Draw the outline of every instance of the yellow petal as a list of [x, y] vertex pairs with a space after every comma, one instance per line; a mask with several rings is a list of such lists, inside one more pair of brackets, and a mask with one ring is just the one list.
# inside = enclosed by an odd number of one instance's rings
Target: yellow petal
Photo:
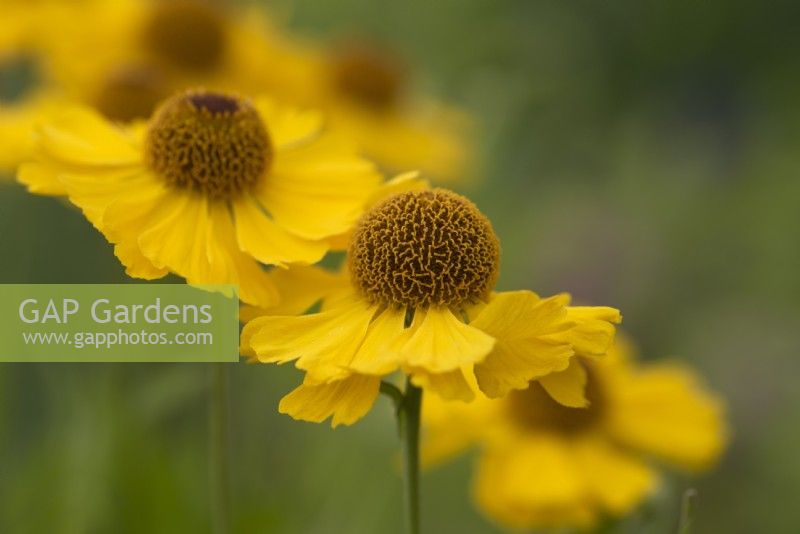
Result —
[[605, 307], [576, 307], [570, 306], [567, 310], [567, 316], [569, 320], [575, 323], [574, 327], [567, 331], [553, 335], [552, 339], [570, 343], [578, 355], [592, 357], [602, 356], [607, 353], [614, 341], [615, 329], [614, 324], [621, 322], [621, 315], [619, 311], [613, 308]]
[[368, 199], [367, 205], [372, 206], [394, 195], [410, 191], [416, 191], [430, 189], [430, 184], [428, 180], [421, 178], [419, 171], [412, 171], [400, 174], [381, 185]]
[[202, 196], [179, 192], [172, 192], [163, 198], [162, 203], [147, 226], [141, 227], [138, 242], [142, 253], [152, 261], [155, 266], [166, 268], [186, 278], [206, 279], [210, 269], [207, 247], [206, 245], [210, 223], [207, 200]]
[[465, 377], [465, 370], [459, 369], [443, 373], [430, 373], [424, 369], [411, 367], [406, 369], [406, 374], [410, 375], [413, 384], [437, 395], [444, 400], [470, 402], [475, 398], [475, 393]]
[[111, 241], [116, 243], [117, 239], [109, 232], [109, 225], [105, 223], [106, 213], [111, 205], [123, 198], [130, 208], [136, 205], [134, 209], [125, 215], [130, 218], [136, 217], [140, 220], [144, 220], [149, 212], [158, 206], [165, 192], [163, 185], [157, 182], [151, 174], [140, 168], [106, 170], [90, 174], [82, 173], [61, 173], [60, 179], [67, 191], [70, 201], [81, 209], [87, 219]]
[[239, 295], [242, 301], [265, 307], [275, 306], [279, 298], [278, 291], [268, 274], [255, 259], [239, 250], [235, 241], [235, 231], [226, 205], [222, 203], [213, 203], [210, 207], [211, 225], [208, 238], [208, 254], [213, 274], [213, 279], [205, 284], [239, 284]]
[[345, 251], [348, 249], [352, 234], [351, 230], [344, 233], [336, 235], [326, 239], [326, 241], [332, 251]]
[[609, 426], [617, 440], [629, 446], [649, 453], [689, 470], [701, 470], [709, 468], [718, 460], [728, 440], [728, 431], [724, 415], [724, 405], [720, 398], [707, 390], [699, 381], [695, 373], [690, 369], [676, 363], [664, 363], [629, 373], [607, 369], [612, 381], [609, 388], [613, 409], [609, 409]]
[[87, 108], [76, 107], [65, 111], [55, 119], [39, 129], [39, 148], [49, 156], [65, 162], [88, 165], [112, 166], [133, 166], [140, 165], [142, 161], [142, 151], [134, 145], [131, 137], [121, 130], [104, 119], [96, 112]]
[[367, 154], [386, 168], [397, 170], [412, 168], [421, 169], [439, 180], [464, 179], [467, 153], [463, 144], [469, 125], [463, 116], [454, 114], [452, 110], [434, 109], [427, 106], [422, 117], [418, 112], [411, 121], [408, 113], [375, 113], [343, 107], [333, 117], [335, 124], [357, 140]]
[[140, 250], [137, 241], [139, 231], [148, 222], [151, 212], [164, 201], [166, 192], [162, 184], [156, 181], [152, 175], [141, 170], [125, 170], [119, 171], [110, 170], [100, 173], [75, 175], [71, 174], [64, 175], [62, 181], [69, 195], [70, 200], [80, 208], [91, 223], [102, 232], [109, 241], [115, 244], [115, 255], [126, 268], [126, 273], [133, 278], [156, 279], [165, 276], [169, 271], [163, 266], [155, 266]]
[[631, 368], [635, 363], [639, 356], [639, 348], [629, 335], [618, 329], [614, 336], [614, 341], [607, 353], [603, 358], [603, 365], [611, 365], [622, 368]]
[[[256, 261], [244, 255], [237, 255], [234, 259], [239, 278], [239, 296], [242, 301], [246, 303], [252, 303], [259, 306], [266, 307], [274, 306], [278, 301], [278, 293], [270, 279]], [[236, 285], [231, 281], [227, 282], [217, 282], [214, 284], [219, 284], [223, 283]]]
[[255, 104], [268, 130], [273, 145], [279, 150], [287, 148], [318, 135], [323, 125], [323, 116], [319, 111], [301, 110], [279, 105], [269, 98], [259, 98]]
[[268, 274], [278, 291], [280, 297], [277, 305], [269, 308], [261, 308], [245, 305], [240, 308], [240, 321], [247, 322], [261, 315], [299, 315], [307, 311], [316, 303], [333, 295], [347, 293], [352, 291], [352, 286], [348, 278], [340, 273], [332, 273], [316, 266], [309, 266], [296, 264], [284, 269], [273, 269]]
[[171, 192], [163, 197], [162, 202], [138, 231], [138, 244], [141, 251], [157, 268], [165, 268], [185, 278], [189, 284], [200, 285], [231, 284], [240, 286], [240, 296], [245, 302], [271, 307], [277, 300], [277, 291], [269, 278], [255, 260], [238, 250], [235, 241], [235, 230], [226, 206], [222, 203], [209, 201], [204, 197], [186, 192]]
[[568, 311], [568, 315], [576, 320], [595, 320], [618, 324], [622, 321], [622, 316], [619, 310], [615, 308], [602, 306], [569, 306]]
[[492, 351], [485, 360], [475, 366], [475, 373], [481, 390], [492, 398], [504, 397], [511, 389], [526, 389], [531, 380], [566, 369], [574, 352], [568, 343], [547, 339], [552, 333], [564, 331], [572, 325], [566, 321], [566, 307], [567, 297], [563, 295], [542, 299], [528, 290], [495, 294], [487, 305], [480, 310], [470, 325], [492, 335], [497, 341]]
[[[489, 433], [502, 424], [505, 408], [502, 403], [491, 401], [478, 394], [473, 402], [468, 403], [447, 401], [438, 395], [425, 395], [422, 408], [423, 434], [423, 441], [421, 449], [423, 464], [430, 465], [450, 459], [461, 453], [470, 446], [484, 441]], [[473, 386], [473, 391], [477, 391], [477, 387]]]
[[562, 405], [574, 408], [583, 408], [587, 407], [589, 403], [585, 396], [585, 392], [587, 380], [587, 373], [584, 367], [577, 359], [573, 358], [566, 370], [549, 374], [540, 378], [539, 383], [552, 398]]
[[570, 325], [564, 323], [567, 312], [566, 305], [569, 296], [561, 295], [543, 299], [531, 291], [512, 291], [494, 294], [489, 302], [480, 312], [470, 324], [500, 339], [513, 338], [523, 338], [560, 332], [566, 330]]
[[[21, 163], [30, 159], [35, 152], [35, 138], [34, 133], [41, 117], [46, 115], [49, 110], [43, 111], [38, 104], [39, 99], [27, 94], [25, 99], [12, 105], [5, 105], [0, 101], [0, 149], [0, 179], [4, 178], [4, 174], [13, 174]], [[4, 43], [0, 43], [0, 49], [5, 59], [9, 50]], [[4, 33], [10, 24], [6, 21], [3, 29]], [[45, 97], [46, 101], [50, 102], [51, 98]]]
[[[136, 271], [135, 247], [158, 271], [168, 270], [184, 277], [189, 284], [203, 285], [238, 284], [241, 300], [266, 307], [274, 305], [279, 297], [270, 277], [253, 258], [240, 251], [235, 241], [235, 230], [225, 203], [207, 201], [201, 196], [167, 189], [151, 176], [149, 182], [130, 179], [118, 188], [123, 192], [105, 208], [100, 225], [109, 240], [128, 250], [128, 254], [119, 256], [131, 273]], [[87, 197], [78, 198], [77, 193], [72, 198], [88, 208], [102, 209], [102, 198], [93, 205]]]
[[317, 380], [338, 380], [350, 374], [347, 368], [365, 337], [371, 319], [375, 312], [375, 307], [357, 299], [348, 306], [316, 314], [300, 316], [266, 316], [256, 319], [247, 325], [244, 329], [256, 329], [257, 333], [251, 334], [250, 345], [259, 357], [260, 361], [268, 363], [283, 363], [297, 359], [297, 368], [305, 369], [311, 377]]
[[59, 168], [52, 163], [44, 160], [34, 162], [24, 163], [20, 165], [17, 175], [17, 181], [27, 187], [28, 191], [35, 194], [50, 195], [66, 195], [66, 188], [59, 179]]
[[280, 413], [288, 414], [295, 419], [319, 423], [332, 416], [332, 427], [336, 428], [339, 424], [350, 425], [363, 417], [371, 408], [379, 393], [380, 383], [380, 377], [353, 375], [331, 383], [317, 384], [303, 384], [284, 397], [281, 401], [279, 407]]
[[115, 245], [114, 250], [115, 255], [126, 268], [125, 271], [127, 275], [136, 278], [151, 280], [161, 278], [168, 274], [168, 270], [161, 268], [157, 268], [145, 257], [141, 253], [137, 245], [133, 242], [127, 242]]
[[589, 527], [596, 521], [597, 511], [593, 509], [585, 479], [568, 445], [562, 440], [545, 436], [538, 436], [492, 446], [480, 457], [474, 491], [479, 506], [491, 517], [511, 528], [530, 529], [540, 527]]
[[[428, 181], [420, 177], [418, 172], [414, 171], [401, 174], [381, 185], [370, 197], [365, 204], [369, 207], [393, 195], [408, 191], [422, 190], [429, 189], [430, 185]], [[332, 250], [346, 250], [349, 245], [352, 231], [351, 231], [331, 237], [327, 240]]]
[[371, 324], [364, 341], [349, 364], [349, 368], [358, 373], [374, 375], [387, 375], [396, 370], [402, 362], [402, 347], [411, 336], [410, 329], [404, 329], [405, 315], [405, 309], [397, 310], [389, 308], [383, 311]]
[[264, 264], [283, 266], [287, 263], [297, 262], [313, 264], [319, 261], [327, 252], [328, 247], [324, 242], [307, 240], [290, 234], [280, 227], [265, 214], [257, 205], [253, 199], [245, 197], [235, 202], [233, 206], [236, 219], [236, 231], [239, 247]]
[[317, 240], [326, 238], [347, 232], [363, 211], [366, 200], [375, 190], [380, 182], [380, 177], [372, 163], [356, 156], [346, 147], [339, 148], [335, 141], [323, 138], [308, 145], [277, 154], [268, 176], [260, 184], [256, 193], [259, 200], [279, 225], [296, 235], [308, 239]]
[[[412, 336], [402, 348], [403, 359], [407, 365], [434, 373], [443, 373], [457, 369], [464, 365], [473, 364], [482, 361], [491, 350], [495, 342], [493, 337], [461, 321], [447, 308], [430, 307], [426, 312], [418, 311], [417, 316], [424, 314]], [[421, 319], [415, 317], [415, 323]]]
[[[240, 334], [239, 351], [241, 356], [247, 358], [248, 363], [255, 363], [259, 362], [257, 353], [256, 352], [252, 345], [252, 337], [259, 332], [260, 332], [262, 325], [259, 319], [263, 318], [265, 316], [260, 316], [253, 319], [248, 319], [245, 323]], [[240, 320], [244, 322], [245, 321], [241, 316], [241, 311], [240, 313]]]
[[240, 286], [240, 295], [243, 301], [266, 306], [273, 305], [277, 299], [277, 292], [271, 280], [253, 258], [240, 251], [235, 240], [235, 230], [226, 205], [189, 192], [170, 189], [150, 173], [138, 168], [125, 168], [87, 174], [67, 174], [62, 177], [71, 201], [80, 207], [88, 219], [113, 243], [118, 245], [117, 254], [132, 276], [152, 278], [169, 271], [184, 277], [189, 284], [202, 285], [232, 284]]
[[657, 474], [635, 455], [627, 454], [619, 450], [602, 440], [593, 439], [576, 444], [575, 450], [576, 460], [586, 480], [589, 490], [605, 510], [616, 516], [626, 515], [641, 503], [655, 488], [657, 481]]

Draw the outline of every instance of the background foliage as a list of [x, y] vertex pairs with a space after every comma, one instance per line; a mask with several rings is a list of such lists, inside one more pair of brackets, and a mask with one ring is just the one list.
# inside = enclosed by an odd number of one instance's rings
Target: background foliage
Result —
[[[798, 409], [800, 405], [800, 303], [800, 208], [800, 38], [797, 3], [786, 0], [635, 1], [447, 0], [296, 2], [273, 5], [302, 34], [331, 40], [354, 33], [380, 36], [416, 65], [418, 86], [466, 106], [481, 124], [481, 181], [465, 189], [493, 221], [504, 245], [502, 289], [531, 287], [543, 294], [568, 289], [581, 301], [614, 305], [624, 310], [626, 329], [639, 340], [645, 359], [679, 355], [702, 370], [712, 386], [727, 395], [735, 439], [719, 470], [695, 483], [676, 477], [635, 517], [616, 527], [619, 532], [675, 532], [678, 492], [694, 483], [700, 490], [696, 532], [798, 532], [800, 508], [794, 505], [800, 480]], [[204, 532], [208, 522], [205, 367], [198, 365], [5, 365], [0, 368], [0, 533]], [[240, 532], [365, 533], [401, 531], [400, 485], [392, 459], [398, 445], [388, 403], [384, 399], [362, 424], [332, 432], [326, 426], [297, 423], [276, 413], [277, 401], [299, 378], [290, 367], [237, 366], [233, 376], [234, 494]], [[14, 184], [0, 184], [0, 282], [115, 282], [126, 280], [109, 247], [78, 212], [53, 199], [31, 196]], [[469, 457], [424, 475], [423, 513], [426, 532], [497, 532], [469, 507]]]

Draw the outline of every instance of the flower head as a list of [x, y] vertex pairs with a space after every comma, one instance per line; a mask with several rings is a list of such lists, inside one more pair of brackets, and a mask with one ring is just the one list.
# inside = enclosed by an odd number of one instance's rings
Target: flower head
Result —
[[328, 51], [316, 54], [316, 94], [312, 95], [313, 102], [326, 110], [337, 125], [358, 141], [368, 155], [389, 171], [398, 172], [408, 168], [419, 169], [439, 181], [464, 180], [474, 167], [475, 159], [471, 145], [471, 120], [463, 111], [415, 93], [411, 70], [392, 50], [368, 39], [351, 39]]
[[[433, 399], [424, 406], [423, 421], [426, 434], [423, 452], [429, 464], [449, 458], [473, 445], [481, 449], [474, 484], [474, 496], [480, 508], [490, 517], [502, 524], [513, 528], [566, 527], [592, 527], [603, 515], [622, 515], [628, 513], [652, 492], [658, 481], [657, 472], [647, 460], [647, 456], [654, 456], [676, 466], [695, 471], [709, 468], [720, 455], [727, 438], [720, 399], [703, 388], [692, 370], [676, 364], [636, 364], [624, 339], [619, 341], [603, 360], [583, 360], [579, 365], [585, 372], [587, 406], [582, 408], [567, 407], [555, 401], [544, 381], [530, 383], [527, 389], [513, 391], [504, 399], [492, 400], [482, 397], [467, 406]], [[561, 380], [557, 373], [548, 378], [550, 382]]]
[[252, 103], [224, 94], [201, 91], [179, 94], [169, 99], [159, 108], [150, 125], [145, 146], [147, 164], [166, 181], [174, 187], [198, 192], [212, 198], [231, 199], [254, 187], [268, 170], [273, 158], [273, 146], [265, 125]]
[[[367, 413], [378, 393], [381, 378], [399, 371], [411, 377], [413, 383], [448, 399], [472, 400], [474, 393], [469, 384], [476, 376], [482, 390], [492, 396], [502, 396], [559, 370], [568, 373], [547, 388], [558, 400], [575, 405], [584, 404], [582, 375], [570, 365], [576, 355], [602, 356], [611, 342], [619, 313], [611, 308], [572, 308], [567, 294], [544, 299], [529, 291], [492, 293], [498, 271], [499, 245], [488, 219], [467, 199], [450, 191], [415, 187], [397, 192], [374, 204], [362, 217], [351, 234], [346, 275], [350, 280], [350, 288], [323, 300], [322, 312], [306, 315], [266, 315], [249, 321], [242, 334], [242, 353], [267, 364], [294, 361], [305, 373], [304, 384], [283, 399], [280, 410], [300, 419], [318, 422], [332, 416], [334, 425], [352, 423]], [[399, 182], [408, 184], [409, 176]]]
[[87, 99], [102, 115], [113, 121], [127, 123], [136, 120], [147, 120], [162, 101], [169, 96], [169, 82], [164, 73], [157, 68], [143, 63], [137, 64], [132, 64], [121, 65], [107, 71], [101, 79], [96, 82], [96, 87], [88, 92]]
[[174, 92], [200, 85], [222, 91], [238, 91], [250, 94], [266, 93], [281, 100], [307, 106], [310, 99], [293, 99], [314, 85], [308, 59], [298, 44], [273, 25], [262, 10], [199, 0], [144, 1], [139, 0], [85, 0], [79, 3], [48, 2], [38, 9], [35, 26], [56, 83], [70, 99], [95, 107], [109, 119], [125, 122], [149, 118], [159, 102]]
[[331, 89], [342, 97], [350, 100], [356, 105], [372, 109], [377, 112], [387, 111], [399, 104], [403, 97], [407, 74], [405, 66], [391, 52], [361, 43], [351, 43], [347, 46], [342, 46], [331, 58]]
[[210, 71], [218, 67], [223, 60], [229, 44], [230, 35], [227, 21], [224, 14], [211, 3], [194, 0], [176, 0], [167, 2], [158, 2], [143, 20], [140, 38], [145, 49], [156, 59], [178, 69], [201, 72]]
[[349, 268], [354, 284], [362, 296], [370, 301], [397, 308], [425, 309], [430, 306], [458, 306], [488, 298], [498, 274], [500, 253], [499, 242], [488, 219], [467, 198], [443, 189], [430, 191], [414, 191], [392, 197], [371, 210], [361, 219], [352, 236], [349, 251]]
[[316, 263], [331, 247], [330, 238], [349, 230], [362, 211], [366, 199], [375, 191], [381, 179], [370, 163], [358, 157], [350, 144], [323, 129], [319, 114], [282, 108], [265, 99], [251, 100], [228, 93], [190, 89], [165, 100], [145, 126], [118, 127], [86, 108], [73, 108], [38, 130], [37, 160], [21, 167], [18, 179], [36, 193], [66, 195], [115, 246], [115, 252], [131, 276], [152, 279], [173, 272], [196, 284], [239, 284], [243, 301], [267, 307], [276, 303], [277, 291], [258, 263], [281, 266], [293, 263]]

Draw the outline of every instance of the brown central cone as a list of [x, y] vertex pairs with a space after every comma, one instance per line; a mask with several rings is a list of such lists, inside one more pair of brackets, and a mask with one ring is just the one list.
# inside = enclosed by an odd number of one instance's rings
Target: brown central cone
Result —
[[228, 45], [228, 34], [223, 13], [209, 2], [200, 0], [160, 0], [145, 25], [143, 35], [145, 47], [150, 51], [154, 58], [172, 67], [197, 72], [208, 72], [221, 64]]
[[526, 390], [515, 390], [508, 394], [509, 409], [513, 420], [524, 428], [534, 430], [544, 430], [569, 435], [577, 434], [592, 427], [601, 419], [607, 404], [602, 386], [598, 379], [597, 374], [587, 362], [581, 362], [587, 371], [588, 377], [585, 394], [590, 405], [585, 408], [575, 408], [564, 406], [553, 399], [536, 380], [532, 382]]
[[230, 198], [253, 187], [267, 172], [273, 156], [273, 148], [266, 128], [257, 111], [249, 101], [226, 94], [203, 91], [189, 91], [172, 97], [162, 104], [151, 121], [146, 142], [147, 161], [151, 169], [173, 186], [200, 192], [212, 198]]
[[444, 189], [401, 193], [390, 198], [366, 212], [355, 228], [349, 250], [349, 267], [355, 287], [369, 300], [397, 307], [457, 306], [469, 301], [487, 298], [497, 278], [500, 250], [497, 238], [488, 219], [466, 198]]

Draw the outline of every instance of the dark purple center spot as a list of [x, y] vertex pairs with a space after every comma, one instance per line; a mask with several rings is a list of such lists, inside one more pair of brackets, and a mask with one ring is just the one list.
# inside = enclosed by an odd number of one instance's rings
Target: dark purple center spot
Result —
[[189, 96], [190, 101], [197, 109], [204, 109], [214, 114], [231, 113], [238, 111], [239, 105], [236, 99], [222, 94], [210, 92], [204, 92], [202, 93], [196, 93]]

